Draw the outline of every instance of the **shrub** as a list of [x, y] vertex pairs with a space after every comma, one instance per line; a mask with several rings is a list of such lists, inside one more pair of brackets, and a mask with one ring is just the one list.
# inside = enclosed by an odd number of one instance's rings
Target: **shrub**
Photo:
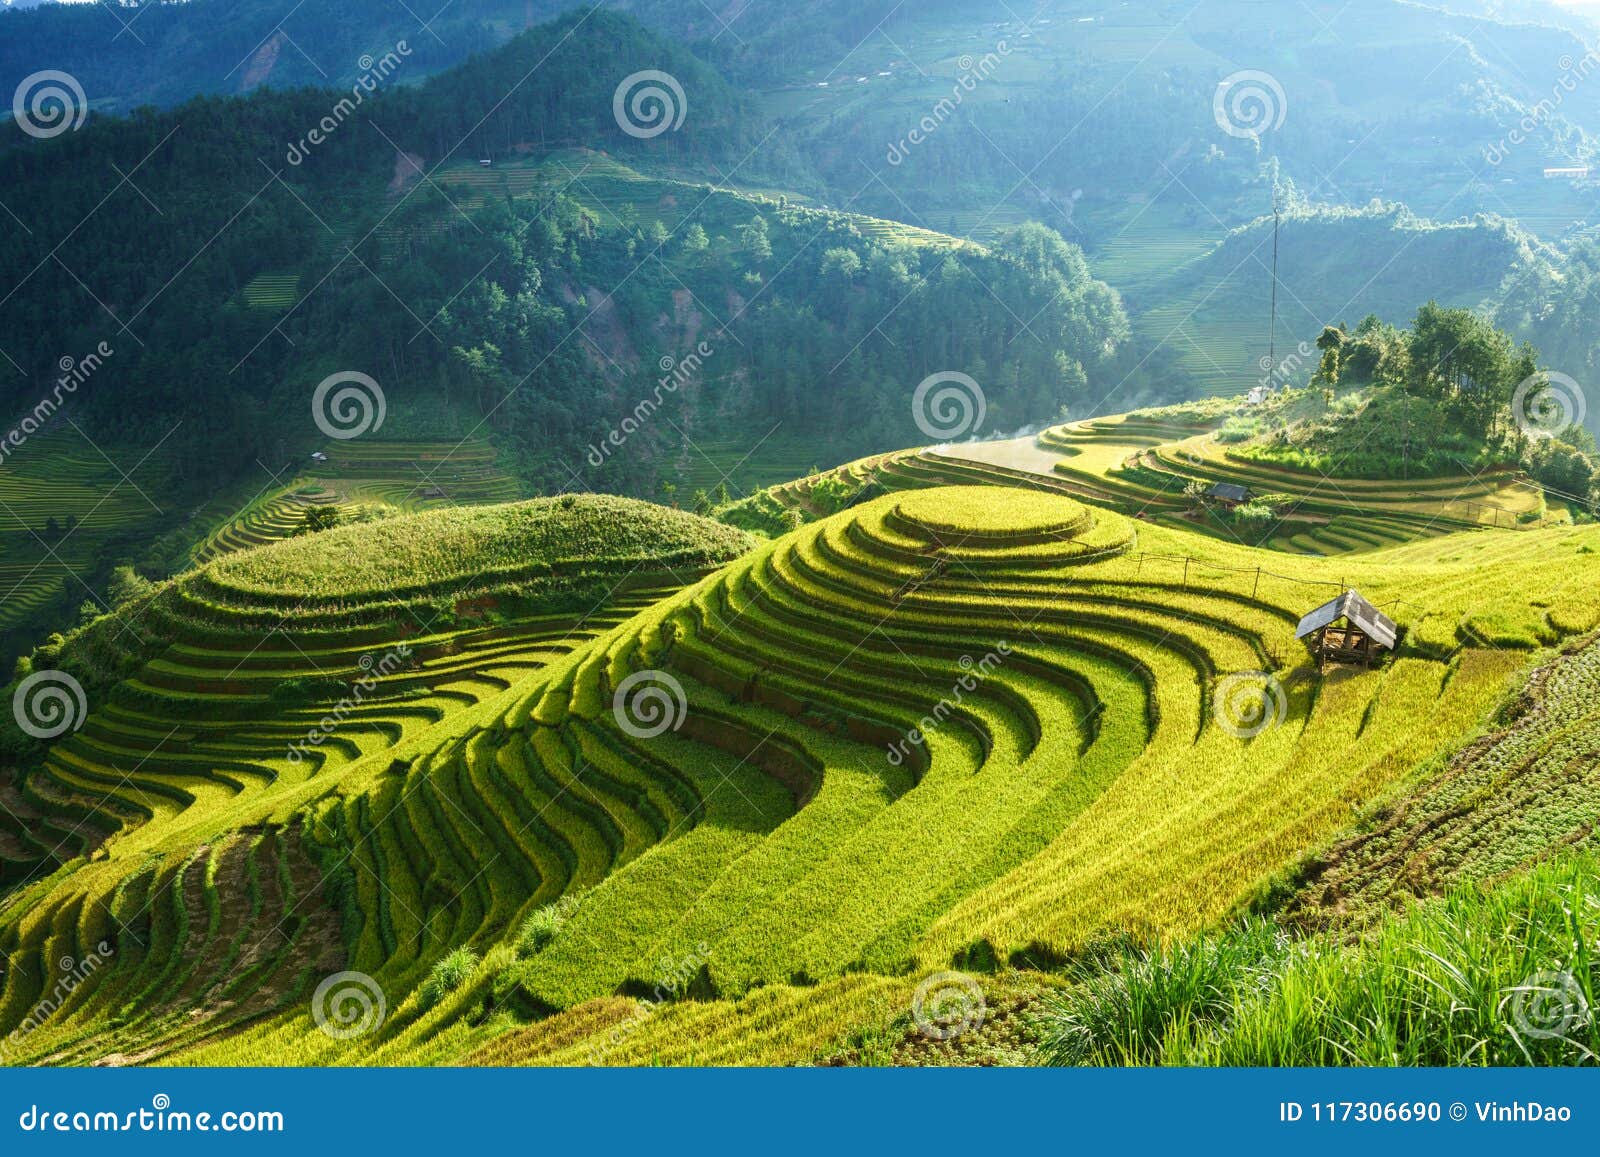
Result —
[[154, 588], [151, 582], [136, 572], [130, 564], [114, 568], [109, 581], [107, 595], [108, 604], [114, 608], [133, 599], [149, 594]]
[[564, 897], [558, 901], [535, 910], [522, 922], [516, 941], [516, 953], [519, 958], [524, 958], [537, 954], [552, 942], [576, 905], [576, 901], [569, 897]]
[[1231, 416], [1217, 430], [1214, 436], [1216, 441], [1223, 444], [1235, 444], [1247, 441], [1262, 432], [1262, 424], [1258, 418], [1239, 416]]
[[437, 1004], [443, 997], [461, 987], [475, 972], [480, 962], [479, 954], [470, 947], [462, 946], [454, 950], [436, 963], [421, 988], [419, 995], [424, 1008], [430, 1008]]

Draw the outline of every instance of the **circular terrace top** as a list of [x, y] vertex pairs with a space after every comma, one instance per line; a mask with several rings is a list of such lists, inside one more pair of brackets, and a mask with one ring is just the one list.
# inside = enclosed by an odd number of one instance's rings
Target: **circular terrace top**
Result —
[[1072, 538], [1092, 522], [1088, 508], [1071, 499], [1054, 493], [1003, 486], [976, 485], [940, 487], [909, 492], [898, 499], [895, 511], [901, 519], [939, 538], [965, 537], [997, 540], [1038, 539], [1042, 537]]

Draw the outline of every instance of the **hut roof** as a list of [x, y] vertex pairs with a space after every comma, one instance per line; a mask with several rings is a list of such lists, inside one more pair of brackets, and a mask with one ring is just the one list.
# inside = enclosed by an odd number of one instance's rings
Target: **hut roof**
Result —
[[1237, 484], [1222, 482], [1218, 482], [1213, 484], [1207, 492], [1209, 496], [1233, 502], [1241, 503], [1249, 501], [1250, 493], [1247, 487]]
[[1392, 650], [1397, 641], [1397, 624], [1386, 616], [1356, 591], [1348, 590], [1329, 602], [1307, 613], [1300, 621], [1296, 630], [1296, 639], [1302, 638], [1329, 625], [1342, 618], [1346, 618], [1375, 641]]

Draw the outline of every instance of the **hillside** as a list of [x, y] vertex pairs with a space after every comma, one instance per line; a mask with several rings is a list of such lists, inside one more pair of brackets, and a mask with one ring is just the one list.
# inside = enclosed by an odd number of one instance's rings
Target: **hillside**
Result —
[[[118, 606], [65, 639], [52, 640], [22, 669], [66, 673], [84, 693], [89, 712], [38, 762], [39, 745], [13, 728], [6, 737], [11, 769], [1, 790], [0, 877], [8, 887], [39, 876], [124, 829], [139, 828], [158, 839], [165, 821], [219, 808], [271, 809], [326, 771], [457, 724], [463, 709], [506, 690], [516, 679], [636, 608], [747, 548], [743, 533], [686, 514], [624, 499], [574, 496], [502, 506], [438, 510], [334, 529], [230, 555]], [[122, 762], [138, 750], [137, 771]]]
[[[1475, 308], [1495, 300], [1503, 282], [1528, 270], [1548, 268], [1553, 255], [1515, 224], [1493, 217], [1438, 223], [1421, 219], [1402, 206], [1375, 204], [1360, 210], [1305, 206], [1286, 213], [1279, 229], [1277, 331], [1269, 326], [1273, 252], [1273, 222], [1269, 215], [1232, 230], [1213, 248], [1178, 267], [1139, 277], [1128, 289], [1140, 338], [1179, 347], [1181, 363], [1203, 393], [1227, 396], [1264, 381], [1304, 383], [1320, 357], [1312, 343], [1325, 325], [1374, 315], [1389, 324], [1404, 324], [1416, 310], [1415, 285], [1427, 284], [1431, 298], [1449, 306]], [[1268, 374], [1269, 352], [1279, 359], [1274, 373]]]
[[[88, 121], [80, 130], [46, 141], [18, 134], [0, 156], [10, 215], [0, 272], [14, 287], [0, 310], [0, 348], [18, 372], [0, 379], [0, 403], [26, 419], [0, 477], [18, 477], [10, 493], [56, 492], [53, 519], [118, 512], [129, 532], [117, 540], [48, 528], [31, 500], [14, 502], [16, 614], [2, 620], [8, 658], [102, 602], [111, 572], [125, 564], [157, 579], [233, 546], [281, 537], [313, 506], [425, 505], [434, 489], [449, 503], [588, 489], [655, 497], [752, 488], [791, 477], [816, 461], [815, 439], [844, 429], [834, 452], [860, 453], [917, 436], [902, 394], [931, 373], [956, 364], [984, 380], [993, 421], [1019, 424], [1079, 400], [1092, 376], [1127, 373], [1159, 390], [1159, 367], [1138, 365], [1119, 298], [1091, 273], [1078, 250], [1034, 229], [985, 247], [880, 218], [824, 208], [792, 187], [810, 180], [784, 136], [710, 66], [625, 17], [598, 12], [535, 27], [488, 55], [414, 85], [378, 85], [314, 143], [308, 134], [339, 101], [328, 89], [269, 90]], [[351, 488], [311, 468], [309, 457], [345, 440], [311, 404], [319, 381], [363, 373], [385, 425], [361, 433], [391, 465]], [[677, 131], [642, 140], [615, 119], [613, 91], [630, 67], [666, 67], [693, 91], [695, 115]], [[80, 491], [78, 470], [41, 453], [40, 422], [108, 481]]]
[[[1011, 421], [1067, 403], [1092, 373], [1125, 357], [1126, 322], [1116, 296], [1092, 276], [1075, 248], [1025, 238], [1015, 247], [963, 247], [939, 234], [790, 201], [786, 177], [806, 175], [782, 136], [708, 66], [629, 20], [601, 12], [537, 27], [482, 59], [412, 87], [381, 87], [314, 147], [293, 126], [317, 126], [333, 100], [326, 90], [298, 89], [101, 119], [54, 141], [24, 141], [0, 153], [0, 174], [20, 206], [0, 272], [25, 291], [0, 312], [0, 345], [22, 373], [2, 386], [6, 405], [32, 407], [67, 349], [113, 348], [71, 395], [73, 419], [92, 436], [152, 446], [165, 436], [182, 467], [169, 482], [186, 495], [240, 482], [257, 459], [269, 474], [319, 443], [306, 393], [333, 372], [357, 369], [378, 381], [392, 411], [390, 438], [435, 436], [405, 425], [418, 410], [447, 410], [443, 437], [495, 436], [529, 486], [548, 491], [598, 481], [581, 464], [659, 385], [661, 365], [691, 364], [670, 382], [689, 402], [604, 462], [604, 489], [653, 495], [700, 458], [694, 447], [765, 421], [779, 451], [852, 415], [860, 451], [913, 430], [899, 391], [951, 363], [991, 379], [996, 413]], [[612, 93], [629, 66], [664, 66], [695, 92], [695, 116], [673, 133], [641, 141], [614, 119]], [[139, 178], [102, 187], [81, 178], [90, 156]], [[933, 326], [948, 338], [920, 351], [911, 335]]]
[[[135, 826], [11, 899], [3, 921], [14, 958], [40, 960], [106, 939], [116, 964], [27, 1042], [27, 1057], [88, 1060], [108, 1047], [99, 1019], [116, 992], [151, 991], [153, 1009], [224, 984], [261, 1023], [232, 1026], [235, 1012], [179, 1021], [155, 1011], [122, 1026], [118, 1050], [187, 1062], [622, 1061], [651, 1051], [681, 1016], [711, 1018], [688, 1058], [794, 1060], [842, 1046], [851, 1031], [890, 1011], [906, 983], [896, 977], [952, 966], [1047, 968], [1110, 927], [1199, 932], [1258, 890], [1306, 847], [1332, 840], [1353, 810], [1406, 783], [1478, 727], [1541, 645], [1577, 638], [1600, 621], [1585, 556], [1600, 547], [1593, 528], [1465, 532], [1333, 561], [1277, 555], [1143, 522], [1061, 495], [986, 486], [894, 493], [809, 525], [626, 617], [626, 599], [586, 628], [592, 642], [548, 624], [533, 638], [471, 630], [391, 680], [431, 688], [394, 706], [389, 696], [359, 709], [385, 739], [336, 728], [313, 767], [246, 751], [252, 743], [285, 743], [300, 713], [193, 734], [195, 720], [175, 721], [196, 753], [224, 743], [242, 766], [208, 782], [177, 752], [153, 751], [98, 824]], [[474, 554], [386, 556], [392, 523], [351, 528], [235, 556], [153, 596], [170, 644], [52, 751], [29, 799], [61, 805], [94, 779], [94, 750], [146, 748], [169, 729], [155, 705], [174, 695], [252, 701], [248, 679], [279, 682], [311, 657], [332, 675], [355, 671], [410, 614], [356, 595], [405, 588], [397, 565], [433, 582], [419, 584], [413, 607], [438, 606], [438, 584], [469, 583], [445, 604], [460, 631], [477, 586], [465, 577], [502, 553], [564, 555], [563, 508], [578, 528], [610, 512], [581, 501], [510, 508], [528, 512]], [[1394, 661], [1377, 670], [1317, 673], [1291, 635], [1298, 615], [1343, 584], [1395, 609], [1404, 634]], [[243, 886], [275, 858], [301, 895], [321, 863], [324, 899], [302, 936], [246, 982], [221, 971], [247, 945], [229, 930], [228, 906], [283, 903]], [[318, 1033], [302, 1011], [310, 976], [339, 965], [371, 975], [387, 998], [387, 1020], [358, 1054]], [[290, 613], [303, 654], [260, 649], [240, 662], [229, 634]], [[627, 1019], [612, 995], [672, 986], [668, 1017], [605, 1039]], [[463, 543], [504, 520], [495, 509], [413, 517], [437, 520]], [[689, 516], [673, 515], [703, 565], [718, 548]], [[19, 972], [0, 1007], [16, 1018], [34, 999]], [[61, 651], [62, 662], [104, 653], [94, 630]], [[631, 570], [637, 546], [617, 542], [609, 573]], [[444, 712], [422, 731], [380, 717]], [[767, 1044], [736, 1026], [764, 1008]], [[557, 629], [569, 644], [529, 660]]]

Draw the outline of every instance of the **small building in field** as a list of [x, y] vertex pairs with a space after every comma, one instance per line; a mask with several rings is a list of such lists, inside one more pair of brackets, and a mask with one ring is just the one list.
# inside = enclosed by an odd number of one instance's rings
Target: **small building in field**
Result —
[[327, 454], [321, 451], [313, 451], [310, 456], [312, 461], [320, 463], [325, 463], [329, 460]]
[[1354, 590], [1346, 590], [1341, 595], [1306, 614], [1296, 627], [1296, 638], [1305, 641], [1321, 665], [1329, 661], [1371, 665], [1381, 660], [1383, 653], [1395, 649], [1398, 635], [1397, 624]]
[[443, 499], [447, 497], [445, 490], [439, 486], [436, 485], [427, 487], [423, 492], [422, 497], [426, 499]]
[[1206, 497], [1225, 509], [1232, 509], [1250, 501], [1251, 495], [1247, 487], [1237, 484], [1222, 482], [1216, 482], [1206, 492]]

